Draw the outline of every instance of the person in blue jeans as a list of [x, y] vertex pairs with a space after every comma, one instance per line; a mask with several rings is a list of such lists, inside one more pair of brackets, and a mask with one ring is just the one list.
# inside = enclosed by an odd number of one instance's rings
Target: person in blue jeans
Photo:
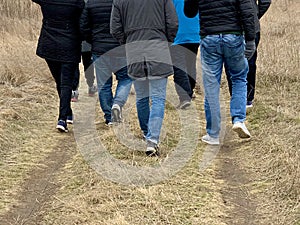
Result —
[[196, 60], [199, 47], [200, 37], [199, 14], [192, 18], [188, 18], [184, 13], [184, 0], [173, 0], [174, 5], [177, 13], [179, 26], [173, 45], [171, 47], [171, 54], [173, 63], [175, 88], [177, 93], [179, 97], [180, 104], [176, 108], [183, 109], [189, 106], [194, 93], [194, 89], [196, 84]]
[[[205, 95], [205, 104], [204, 102], [206, 121], [206, 130], [207, 134], [203, 136], [201, 140], [206, 143], [213, 145], [220, 145], [219, 137], [221, 120], [219, 96], [220, 92], [220, 85], [223, 65], [226, 65], [232, 84], [232, 94], [230, 102], [230, 112], [233, 125], [232, 129], [236, 132], [240, 138], [250, 138], [251, 136], [245, 125], [246, 113], [247, 78], [248, 68], [247, 59], [251, 58], [255, 51], [255, 40], [254, 11], [251, 0], [226, 0], [220, 1], [202, 0], [200, 3], [199, 0], [186, 0], [184, 8], [185, 14], [189, 17], [193, 17], [199, 11], [201, 24], [200, 29], [201, 39], [200, 48], [201, 54], [202, 72]], [[245, 47], [245, 40], [246, 42], [246, 50]]]
[[166, 93], [167, 77], [173, 74], [173, 68], [169, 48], [169, 42], [173, 42], [177, 32], [177, 18], [175, 9], [172, 0], [153, 0], [149, 1], [133, 0], [115, 0], [112, 11], [111, 22], [111, 34], [122, 44], [126, 44], [126, 51], [129, 75], [134, 79], [134, 85], [136, 93], [136, 101], [139, 123], [147, 142], [146, 154], [150, 156], [160, 155], [158, 146], [160, 134], [164, 116]]
[[[122, 108], [125, 104], [128, 98], [129, 93], [131, 88], [132, 80], [127, 74], [126, 59], [123, 55], [123, 57], [112, 56], [105, 54], [100, 56], [93, 53], [93, 59], [95, 67], [97, 83], [98, 93], [101, 108], [104, 114], [105, 121], [106, 125], [112, 125], [113, 123], [117, 123], [122, 122]], [[113, 80], [112, 73], [116, 75], [117, 85], [114, 96], [112, 90]]]
[[[83, 11], [80, 23], [81, 31], [87, 42], [91, 43], [92, 47], [92, 53], [96, 74], [98, 93], [101, 108], [104, 114], [105, 124], [109, 126], [114, 123], [118, 123], [122, 121], [122, 108], [127, 100], [131, 88], [132, 82], [131, 78], [127, 75], [127, 63], [124, 48], [121, 48], [119, 43], [110, 33], [110, 18], [113, 0], [106, 1], [87, 1], [86, 5]], [[113, 82], [112, 73], [114, 73], [118, 82], [115, 94], [114, 96], [112, 92], [112, 86]]]

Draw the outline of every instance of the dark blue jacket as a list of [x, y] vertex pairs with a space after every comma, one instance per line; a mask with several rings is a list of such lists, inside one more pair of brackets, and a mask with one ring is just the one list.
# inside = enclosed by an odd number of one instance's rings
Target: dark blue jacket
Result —
[[42, 27], [38, 43], [37, 51], [37, 55], [43, 58], [56, 61], [65, 62], [70, 62], [75, 63], [80, 62], [81, 46], [81, 39], [79, 25], [80, 18], [82, 11], [84, 7], [84, 0], [31, 0], [40, 5], [42, 10], [43, 20]]
[[88, 42], [92, 44], [92, 53], [97, 55], [101, 55], [121, 45], [119, 43], [110, 33], [110, 20], [112, 8], [113, 0], [103, 0], [99, 1], [95, 0], [88, 0], [82, 14], [81, 19], [80, 25], [82, 34]]

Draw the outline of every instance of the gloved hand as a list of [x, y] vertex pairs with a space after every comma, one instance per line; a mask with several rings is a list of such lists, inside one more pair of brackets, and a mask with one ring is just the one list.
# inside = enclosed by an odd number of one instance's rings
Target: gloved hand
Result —
[[247, 60], [251, 59], [251, 58], [255, 52], [256, 48], [254, 39], [253, 41], [246, 41], [245, 58], [246, 56]]

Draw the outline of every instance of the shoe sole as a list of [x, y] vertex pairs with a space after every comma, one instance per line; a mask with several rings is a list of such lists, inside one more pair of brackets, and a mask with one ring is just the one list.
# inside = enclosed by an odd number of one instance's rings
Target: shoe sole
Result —
[[72, 120], [66, 120], [66, 123], [69, 124], [73, 124], [75, 122]]
[[153, 148], [152, 150], [152, 148], [150, 149], [147, 148], [146, 153], [146, 155], [150, 157], [159, 156], [160, 155], [158, 151], [157, 150]]
[[192, 104], [190, 102], [186, 102], [184, 103], [177, 108], [181, 109], [185, 109], [187, 108]]
[[64, 132], [67, 133], [68, 132], [68, 128], [67, 130], [64, 126], [60, 125], [57, 125], [56, 127], [60, 132]]
[[240, 127], [233, 127], [232, 130], [237, 133], [240, 138], [249, 138], [252, 136], [248, 134]]
[[71, 102], [77, 102], [79, 100], [77, 99], [71, 99]]
[[120, 112], [117, 108], [113, 108], [112, 111], [112, 122], [115, 123], [120, 123], [121, 121]]
[[210, 142], [204, 139], [201, 139], [201, 141], [207, 144], [212, 145], [220, 145], [220, 143]]

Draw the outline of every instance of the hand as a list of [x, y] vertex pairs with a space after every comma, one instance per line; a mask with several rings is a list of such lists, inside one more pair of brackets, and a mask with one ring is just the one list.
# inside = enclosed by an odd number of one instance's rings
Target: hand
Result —
[[245, 57], [248, 59], [246, 60], [250, 60], [254, 54], [256, 49], [255, 43], [254, 39], [253, 41], [248, 41], [246, 42]]

